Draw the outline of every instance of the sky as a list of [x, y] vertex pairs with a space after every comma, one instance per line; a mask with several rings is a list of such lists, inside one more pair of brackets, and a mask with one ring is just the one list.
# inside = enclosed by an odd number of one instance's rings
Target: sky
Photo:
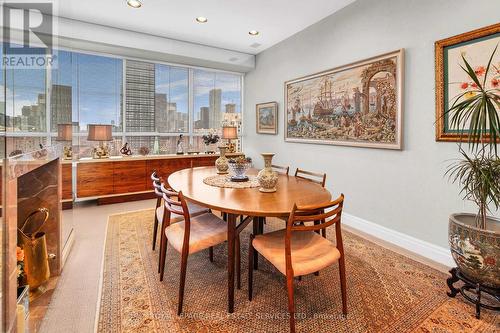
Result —
[[[57, 68], [51, 71], [52, 84], [67, 85], [72, 86], [73, 120], [77, 119], [84, 129], [88, 123], [119, 123], [123, 73], [123, 59], [62, 51], [58, 51], [57, 56]], [[237, 112], [241, 112], [240, 77], [233, 74], [194, 69], [194, 117], [198, 120], [199, 109], [203, 106], [209, 106], [209, 90], [216, 88], [222, 89], [222, 111], [226, 103], [235, 103], [237, 107]], [[7, 114], [21, 115], [22, 106], [36, 104], [38, 94], [45, 93], [45, 75], [44, 70], [30, 70], [8, 70], [6, 75], [7, 83]], [[188, 69], [159, 64], [155, 65], [156, 93], [167, 93], [168, 101], [176, 103], [178, 112], [188, 113]], [[4, 82], [0, 82], [3, 88]]]

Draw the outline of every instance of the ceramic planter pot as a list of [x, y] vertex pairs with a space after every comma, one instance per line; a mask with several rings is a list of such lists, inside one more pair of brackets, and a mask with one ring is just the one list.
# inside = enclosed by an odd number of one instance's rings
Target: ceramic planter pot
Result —
[[450, 215], [449, 222], [449, 242], [453, 258], [460, 270], [466, 277], [475, 282], [493, 288], [500, 288], [500, 219], [488, 217], [486, 225], [487, 229], [480, 229], [475, 226], [476, 214], [459, 213]]
[[272, 170], [272, 159], [275, 153], [262, 153], [261, 155], [263, 156], [265, 165], [263, 169], [259, 171], [257, 177], [260, 186], [259, 191], [267, 193], [271, 193], [276, 191], [276, 187], [278, 180], [278, 176], [276, 172]]
[[227, 147], [223, 146], [221, 146], [220, 148], [219, 146], [220, 153], [220, 157], [215, 161], [215, 165], [217, 169], [217, 173], [220, 174], [227, 174], [228, 172], [229, 167], [228, 164], [228, 160], [225, 155]]

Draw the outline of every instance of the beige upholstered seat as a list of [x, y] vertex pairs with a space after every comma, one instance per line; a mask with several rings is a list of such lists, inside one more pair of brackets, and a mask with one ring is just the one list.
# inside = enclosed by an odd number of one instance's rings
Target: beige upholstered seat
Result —
[[[189, 246], [189, 254], [191, 254], [221, 243], [227, 239], [227, 223], [218, 217], [211, 213], [207, 213], [191, 218]], [[169, 243], [179, 252], [182, 252], [182, 248], [184, 240], [185, 221], [181, 221], [170, 225], [164, 230]]]
[[[203, 214], [209, 212], [208, 208], [191, 203], [188, 203], [188, 208], [191, 216], [195, 216]], [[160, 223], [163, 221], [164, 206], [162, 205], [156, 209], [156, 213], [157, 219]], [[170, 223], [173, 223], [178, 222], [183, 220], [183, 216], [173, 213], [171, 215], [171, 219]]]
[[[310, 231], [306, 232], [292, 232], [291, 239], [291, 253], [292, 265], [294, 276], [300, 276], [316, 272], [338, 261], [341, 255], [335, 245], [315, 232]], [[285, 236], [286, 230], [284, 229], [269, 233], [255, 236], [252, 244], [254, 248], [277, 268], [282, 273], [286, 276], [285, 247]]]
[[[290, 328], [290, 333], [295, 333], [295, 314], [294, 277], [314, 273], [334, 263], [339, 263], [340, 285], [342, 300], [342, 313], [347, 316], [347, 299], [345, 262], [341, 228], [341, 215], [345, 196], [341, 194], [336, 200], [317, 205], [312, 205], [299, 207], [295, 204], [292, 210], [285, 229], [261, 235], [250, 234], [248, 261], [248, 297], [251, 302], [253, 295], [254, 254], [260, 253], [283, 274], [286, 276], [286, 285], [288, 296], [288, 309]], [[318, 234], [319, 230], [324, 230], [331, 225], [335, 225], [336, 245]]]

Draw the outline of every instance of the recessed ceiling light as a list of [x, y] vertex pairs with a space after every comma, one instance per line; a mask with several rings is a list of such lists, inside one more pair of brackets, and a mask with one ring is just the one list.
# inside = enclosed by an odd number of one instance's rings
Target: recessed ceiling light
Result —
[[255, 36], [259, 34], [259, 31], [253, 30], [252, 30], [248, 32], [250, 35]]
[[205, 17], [199, 16], [201, 17], [197, 17], [196, 20], [198, 23], [205, 23], [209, 20]]
[[142, 2], [139, 0], [127, 0], [128, 7], [129, 6], [133, 8], [140, 8], [142, 6]]

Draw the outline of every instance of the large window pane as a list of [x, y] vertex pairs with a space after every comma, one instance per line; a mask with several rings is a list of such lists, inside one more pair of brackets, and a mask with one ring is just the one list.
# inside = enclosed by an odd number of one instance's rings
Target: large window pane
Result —
[[233, 125], [239, 125], [241, 121], [241, 76], [232, 74], [224, 73], [216, 73], [216, 83], [215, 81], [216, 88], [221, 90], [221, 102], [222, 122], [227, 123]]
[[194, 128], [195, 133], [202, 133], [208, 130], [219, 132], [223, 123], [239, 126], [241, 122], [241, 76], [233, 74], [200, 70], [196, 69], [193, 74], [194, 96], [194, 113], [195, 117]]
[[43, 132], [47, 130], [46, 115], [46, 69], [19, 69], [6, 69], [6, 112], [7, 116], [6, 121], [7, 131], [38, 132]]
[[[76, 81], [76, 71], [77, 57], [74, 53], [66, 51], [58, 51], [54, 54], [57, 56], [58, 62], [57, 67], [51, 71], [51, 80], [52, 82], [50, 95], [51, 97], [50, 117], [51, 129], [52, 132], [57, 132], [57, 125], [72, 123], [74, 118], [76, 122], [78, 114], [76, 111], [77, 107], [78, 93]], [[75, 116], [73, 117], [73, 113], [75, 110]]]
[[122, 129], [122, 115], [121, 111], [122, 99], [122, 80], [123, 64], [121, 59], [76, 53], [76, 70], [77, 86], [78, 92], [76, 96], [77, 100], [78, 118], [80, 132], [86, 132], [88, 124], [109, 124], [113, 125], [113, 132], [120, 132]]
[[188, 82], [188, 69], [157, 64], [155, 68], [155, 99], [156, 131], [160, 133], [186, 133], [189, 129], [188, 104], [189, 99]]

